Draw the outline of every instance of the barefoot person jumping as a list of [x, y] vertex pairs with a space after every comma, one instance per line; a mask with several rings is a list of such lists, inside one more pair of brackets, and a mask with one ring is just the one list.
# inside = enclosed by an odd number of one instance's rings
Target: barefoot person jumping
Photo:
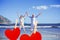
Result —
[[36, 18], [42, 13], [39, 13], [36, 17], [33, 13], [31, 17], [30, 15], [29, 18], [31, 18], [31, 31], [34, 30], [32, 28], [37, 27], [37, 22]]
[[27, 17], [27, 12], [25, 15], [21, 15], [19, 16], [18, 14], [20, 25], [20, 29], [23, 28], [24, 32], [26, 32], [24, 26], [24, 19], [26, 15]]

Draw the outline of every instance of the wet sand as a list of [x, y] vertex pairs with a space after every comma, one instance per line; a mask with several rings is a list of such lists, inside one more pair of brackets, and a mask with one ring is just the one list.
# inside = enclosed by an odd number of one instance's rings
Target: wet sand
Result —
[[[43, 40], [60, 40], [60, 28], [38, 28], [38, 32], [40, 32], [42, 34]], [[4, 31], [8, 28], [0, 28], [0, 40], [8, 40], [4, 34]], [[26, 30], [26, 34], [30, 34], [31, 33], [30, 28], [25, 28]], [[22, 28], [21, 33], [22, 35], [24, 32]], [[14, 28], [9, 28], [12, 29]], [[19, 38], [18, 37], [18, 39], [19, 39]]]

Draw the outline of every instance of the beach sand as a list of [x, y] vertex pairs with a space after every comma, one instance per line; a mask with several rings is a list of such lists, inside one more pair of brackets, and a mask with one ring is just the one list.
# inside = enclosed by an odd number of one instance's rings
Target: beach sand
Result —
[[[60, 40], [60, 28], [37, 28], [38, 30], [38, 32], [40, 32], [43, 38], [41, 39], [44, 40]], [[4, 28], [0, 28], [0, 40], [8, 40], [4, 34], [4, 31], [9, 28]], [[30, 28], [26, 27], [25, 30], [26, 28], [26, 34], [31, 34]], [[22, 28], [21, 30], [21, 34], [24, 34], [24, 32]], [[10, 28], [10, 29], [14, 29], [12, 28]], [[17, 39], [19, 40], [19, 38]]]

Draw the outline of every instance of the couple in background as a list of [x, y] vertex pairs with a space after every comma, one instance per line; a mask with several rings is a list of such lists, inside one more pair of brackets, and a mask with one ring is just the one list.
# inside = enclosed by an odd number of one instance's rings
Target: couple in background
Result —
[[29, 17], [28, 12], [26, 12], [25, 15], [18, 15], [19, 19], [20, 26], [20, 30], [22, 27], [25, 33], [26, 31], [25, 30], [24, 23], [24, 19], [27, 15], [31, 20], [31, 31], [36, 30], [38, 29], [36, 29], [37, 27], [37, 22], [36, 18], [42, 13], [39, 13], [39, 14], [35, 16], [33, 13], [31, 17], [30, 15]]

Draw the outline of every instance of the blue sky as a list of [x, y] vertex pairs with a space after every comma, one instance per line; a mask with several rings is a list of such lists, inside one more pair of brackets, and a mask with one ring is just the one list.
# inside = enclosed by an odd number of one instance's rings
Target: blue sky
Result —
[[[25, 14], [26, 11], [28, 11], [30, 16], [31, 15], [34, 13], [36, 15], [38, 15], [39, 12], [41, 12], [41, 14], [37, 19], [39, 23], [60, 23], [60, 0], [0, 0], [0, 15], [1, 15], [9, 19], [14, 23], [16, 18], [17, 19], [18, 19], [17, 14], [18, 11], [19, 15], [21, 15]], [[29, 17], [26, 17], [25, 19], [25, 23], [30, 23], [30, 21], [31, 21]]]

